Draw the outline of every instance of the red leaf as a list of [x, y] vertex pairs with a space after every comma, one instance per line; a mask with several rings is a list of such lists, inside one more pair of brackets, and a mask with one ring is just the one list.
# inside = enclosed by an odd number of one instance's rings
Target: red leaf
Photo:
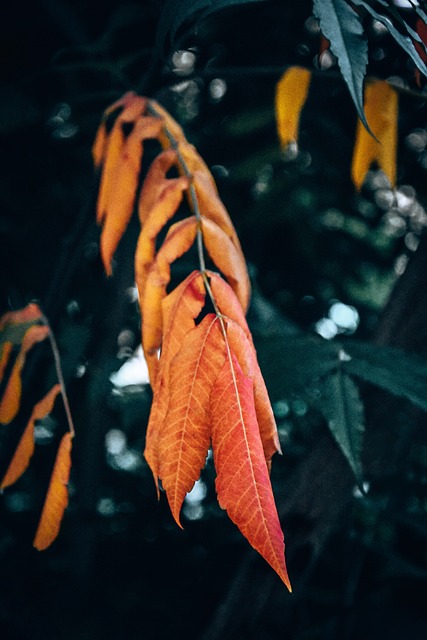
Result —
[[220, 504], [250, 543], [274, 569], [289, 589], [291, 589], [285, 562], [283, 536], [275, 505], [267, 467], [264, 457], [255, 411], [252, 381], [243, 372], [234, 354], [230, 353], [214, 385], [211, 396], [212, 430], [212, 442], [215, 466], [217, 472], [216, 487]]
[[47, 494], [33, 544], [38, 550], [44, 550], [53, 542], [58, 535], [64, 512], [68, 504], [68, 491], [67, 487], [69, 480], [71, 461], [72, 435], [68, 432], [62, 437], [56, 458]]
[[36, 420], [40, 420], [51, 412], [56, 398], [60, 390], [60, 385], [56, 384], [34, 407], [29, 421], [24, 431], [0, 486], [1, 490], [15, 483], [28, 467], [31, 458], [34, 452], [34, 425]]
[[176, 522], [180, 525], [179, 517], [181, 506], [186, 495], [192, 488], [205, 464], [210, 442], [210, 394], [214, 383], [225, 361], [225, 345], [218, 317], [213, 314], [208, 314], [201, 323], [186, 335], [179, 351], [170, 364], [169, 383], [169, 407], [159, 439], [160, 478], [167, 495], [171, 510]]

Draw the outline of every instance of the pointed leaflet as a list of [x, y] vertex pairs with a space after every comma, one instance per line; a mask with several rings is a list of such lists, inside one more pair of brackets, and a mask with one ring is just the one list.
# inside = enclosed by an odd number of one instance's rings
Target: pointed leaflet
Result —
[[285, 562], [283, 535], [276, 509], [255, 412], [252, 381], [244, 375], [235, 356], [230, 352], [214, 385], [211, 396], [212, 434], [212, 443], [215, 467], [217, 472], [216, 487], [220, 505], [227, 510], [229, 516], [249, 542], [265, 559], [274, 569], [289, 589], [291, 589]]
[[244, 311], [246, 311], [249, 305], [250, 295], [250, 283], [243, 254], [237, 249], [229, 236], [215, 223], [212, 220], [202, 217], [202, 227], [204, 244], [212, 260], [224, 275], [230, 284], [236, 295]]
[[369, 135], [359, 120], [357, 127], [356, 140], [352, 163], [352, 178], [356, 188], [360, 190], [371, 164], [375, 161], [384, 172], [394, 188], [396, 181], [397, 125], [398, 111], [398, 94], [386, 81], [375, 81], [368, 84], [365, 91], [365, 111], [372, 130], [378, 140]]
[[165, 225], [174, 215], [178, 209], [182, 201], [183, 191], [188, 188], [189, 183], [188, 178], [183, 176], [175, 179], [169, 179], [164, 181], [163, 188], [145, 221], [138, 239], [135, 255], [135, 275], [136, 283], [141, 297], [143, 295], [146, 280], [150, 268], [154, 260], [157, 236]]
[[311, 72], [307, 69], [302, 67], [294, 66], [288, 69], [283, 75], [276, 86], [275, 103], [276, 123], [279, 140], [282, 148], [293, 142], [298, 142], [298, 134], [300, 117], [302, 109], [306, 101], [311, 80]]
[[34, 425], [36, 420], [40, 420], [48, 415], [52, 410], [56, 398], [60, 390], [60, 385], [56, 384], [34, 407], [29, 421], [21, 437], [17, 447], [3, 479], [0, 485], [1, 490], [15, 483], [28, 467], [31, 458], [34, 452]]
[[0, 424], [7, 424], [15, 417], [19, 409], [21, 397], [21, 373], [25, 363], [26, 355], [33, 345], [45, 339], [48, 335], [49, 331], [47, 326], [33, 325], [28, 329], [23, 338], [21, 348], [14, 364], [3, 395], [0, 401]]
[[121, 155], [125, 141], [125, 134], [122, 125], [135, 122], [143, 113], [146, 107], [147, 99], [135, 95], [116, 119], [112, 129], [107, 139], [97, 204], [97, 221], [99, 225], [103, 221], [106, 211], [107, 206], [115, 189], [115, 174]]
[[313, 6], [314, 14], [319, 20], [322, 33], [331, 42], [331, 51], [337, 58], [341, 72], [348, 87], [360, 119], [369, 132], [369, 127], [363, 109], [363, 85], [368, 59], [368, 51], [367, 42], [359, 16], [349, 4], [343, 0], [314, 0]]
[[0, 384], [3, 379], [4, 374], [7, 366], [9, 362], [9, 359], [13, 349], [13, 343], [9, 341], [2, 341], [0, 344]]
[[71, 461], [72, 435], [68, 432], [61, 439], [44, 505], [34, 540], [33, 545], [37, 550], [44, 550], [53, 542], [58, 535], [64, 512], [68, 504], [68, 491], [67, 487], [69, 480]]
[[133, 92], [127, 92], [111, 105], [104, 111], [102, 121], [98, 129], [92, 148], [92, 157], [95, 168], [99, 168], [104, 160], [105, 154], [108, 144], [108, 137], [106, 123], [107, 118], [116, 110], [126, 106], [135, 98], [136, 94]]
[[169, 400], [169, 407], [159, 439], [160, 478], [167, 495], [171, 510], [176, 521], [180, 526], [179, 515], [183, 500], [200, 476], [200, 471], [204, 467], [210, 443], [210, 394], [214, 383], [223, 366], [226, 354], [224, 341], [219, 318], [213, 314], [208, 314], [201, 323], [186, 335], [179, 351], [170, 364], [169, 383], [170, 387]]
[[100, 244], [100, 252], [107, 275], [112, 275], [111, 260], [131, 218], [133, 212], [143, 152], [142, 142], [146, 139], [156, 138], [160, 130], [161, 123], [158, 119], [151, 117], [141, 117], [136, 122], [132, 130], [125, 140], [112, 177], [113, 188], [109, 200], [105, 202], [105, 211]]
[[144, 294], [140, 301], [142, 320], [142, 342], [152, 384], [155, 382], [158, 364], [157, 353], [161, 346], [163, 333], [162, 312], [162, 301], [166, 294], [166, 288], [170, 280], [170, 265], [192, 247], [196, 237], [198, 221], [194, 216], [183, 220], [171, 226], [163, 244], [157, 254], [156, 259], [150, 271], [145, 285]]
[[357, 387], [350, 377], [343, 372], [340, 365], [337, 370], [323, 380], [321, 390], [322, 394], [319, 408], [326, 419], [331, 432], [348, 461], [360, 486], [362, 477], [361, 462], [361, 456], [364, 425], [363, 405]]
[[363, 0], [351, 0], [355, 5], [364, 7], [373, 17], [385, 26], [391, 35], [402, 49], [406, 51], [413, 61], [421, 73], [427, 76], [427, 68], [425, 64], [418, 54], [413, 42], [411, 38], [402, 34], [394, 25], [390, 18], [387, 16], [374, 10], [368, 3]]
[[244, 373], [253, 380], [255, 406], [260, 433], [267, 464], [269, 464], [274, 453], [281, 452], [276, 423], [267, 390], [258, 362], [251, 334], [240, 304], [230, 286], [218, 275], [209, 272], [210, 284], [214, 299], [220, 311], [227, 319], [227, 335], [231, 349], [235, 355]]
[[152, 471], [156, 485], [159, 474], [158, 447], [159, 437], [168, 407], [170, 386], [169, 381], [169, 369], [170, 363], [179, 350], [185, 335], [195, 327], [194, 319], [200, 314], [205, 302], [205, 291], [202, 274], [195, 270], [162, 301], [162, 309], [164, 334], [156, 381], [152, 381], [154, 395], [147, 429], [146, 444], [144, 455]]
[[232, 241], [238, 251], [243, 255], [240, 242], [230, 217], [224, 205], [219, 197], [215, 186], [209, 176], [200, 171], [196, 171], [193, 177], [193, 182], [197, 197], [199, 208], [202, 216], [208, 218], [217, 224], [228, 236]]
[[177, 165], [177, 154], [175, 149], [167, 149], [159, 154], [152, 162], [143, 183], [139, 197], [138, 208], [138, 213], [141, 225], [143, 226], [148, 216], [163, 190], [165, 185], [168, 181], [166, 174], [172, 167]]

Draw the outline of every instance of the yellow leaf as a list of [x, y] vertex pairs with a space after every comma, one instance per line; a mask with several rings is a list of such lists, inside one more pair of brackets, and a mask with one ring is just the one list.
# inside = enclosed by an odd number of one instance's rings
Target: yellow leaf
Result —
[[277, 131], [282, 149], [290, 143], [298, 141], [298, 131], [301, 112], [307, 98], [309, 88], [311, 79], [311, 73], [308, 69], [297, 66], [292, 66], [283, 75], [276, 86], [275, 105]]
[[67, 487], [69, 480], [71, 461], [72, 436], [68, 431], [62, 438], [59, 447], [50, 481], [49, 487], [36, 533], [33, 544], [36, 549], [43, 550], [47, 548], [55, 539], [58, 535], [64, 512], [68, 504], [68, 491]]
[[351, 171], [353, 181], [358, 191], [362, 186], [366, 175], [372, 164], [376, 161], [388, 178], [393, 188], [396, 183], [397, 126], [398, 112], [398, 94], [386, 81], [373, 81], [366, 86], [364, 108], [370, 127], [378, 140], [374, 139], [366, 130], [362, 123], [358, 119], [356, 134], [356, 138]]

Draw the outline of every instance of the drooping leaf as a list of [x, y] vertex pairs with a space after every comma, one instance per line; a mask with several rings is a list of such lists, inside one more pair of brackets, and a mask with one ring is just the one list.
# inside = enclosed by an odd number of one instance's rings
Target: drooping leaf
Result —
[[232, 240], [217, 224], [207, 218], [203, 218], [202, 222], [203, 238], [206, 248], [213, 262], [223, 274], [233, 289], [244, 311], [246, 311], [249, 305], [250, 295], [250, 282], [243, 254], [237, 249]]
[[208, 175], [198, 170], [194, 174], [194, 186], [196, 193], [201, 216], [208, 218], [217, 224], [228, 236], [232, 241], [236, 248], [243, 256], [240, 242], [233, 224], [227, 211], [219, 196], [215, 185], [209, 174]]
[[68, 485], [71, 466], [71, 459], [72, 437], [68, 431], [62, 438], [59, 447], [52, 473], [48, 490], [33, 544], [36, 549], [43, 550], [47, 548], [54, 541], [58, 534], [63, 516], [68, 503]]
[[277, 452], [281, 453], [281, 449], [279, 439], [276, 423], [267, 390], [257, 359], [255, 350], [251, 341], [247, 338], [246, 333], [243, 328], [233, 321], [227, 321], [227, 338], [231, 351], [235, 356], [245, 376], [251, 379], [253, 383], [255, 410], [265, 457], [269, 470], [273, 455]]
[[163, 6], [158, 25], [156, 37], [157, 49], [163, 55], [165, 47], [165, 42], [167, 37], [172, 45], [177, 32], [184, 23], [192, 19], [197, 15], [198, 19], [200, 20], [215, 12], [230, 7], [255, 2], [259, 2], [262, 0], [214, 0], [180, 0], [167, 0]]
[[331, 51], [337, 57], [340, 70], [347, 85], [361, 121], [369, 132], [369, 126], [363, 110], [363, 85], [368, 59], [368, 45], [359, 16], [351, 6], [342, 0], [314, 0], [313, 5], [314, 14], [319, 19], [321, 31], [330, 42]]
[[218, 317], [213, 314], [208, 314], [197, 327], [192, 330], [184, 337], [180, 350], [170, 364], [169, 381], [169, 407], [159, 440], [160, 476], [162, 485], [166, 492], [171, 510], [176, 522], [180, 524], [179, 516], [181, 507], [186, 494], [191, 490], [205, 464], [210, 442], [210, 395], [215, 381], [224, 364], [226, 355], [225, 344]]
[[125, 140], [112, 178], [113, 187], [109, 200], [105, 202], [105, 212], [100, 244], [100, 252], [107, 275], [111, 275], [112, 271], [111, 264], [112, 258], [121, 239], [130, 221], [134, 207], [143, 151], [143, 141], [152, 138], [156, 138], [160, 132], [161, 123], [158, 119], [147, 116], [139, 118], [135, 123], [132, 130]]
[[217, 473], [216, 486], [219, 502], [252, 546], [259, 552], [278, 574], [289, 589], [291, 589], [285, 562], [283, 534], [276, 509], [256, 417], [252, 381], [244, 375], [235, 356], [231, 353], [227, 359], [212, 389], [211, 400], [212, 428], [212, 443], [215, 468]]
[[400, 47], [409, 55], [421, 73], [427, 76], [427, 68], [425, 64], [418, 53], [413, 41], [410, 37], [402, 34], [396, 27], [388, 16], [383, 13], [379, 13], [368, 3], [363, 0], [352, 0], [354, 5], [363, 7], [377, 20], [384, 25]]
[[397, 128], [398, 110], [398, 94], [386, 81], [375, 81], [367, 84], [365, 91], [365, 113], [371, 128], [377, 139], [373, 138], [366, 130], [359, 121], [357, 126], [356, 139], [351, 170], [353, 182], [359, 191], [362, 186], [371, 164], [376, 161], [390, 181], [392, 188], [396, 183]]
[[139, 198], [138, 207], [138, 213], [141, 225], [143, 226], [149, 214], [159, 197], [167, 181], [166, 175], [170, 168], [177, 165], [177, 155], [176, 150], [171, 148], [164, 151], [157, 156], [151, 164], [142, 186]]
[[107, 208], [115, 189], [115, 175], [122, 153], [126, 138], [123, 125], [133, 123], [143, 114], [147, 103], [146, 99], [135, 95], [126, 105], [123, 110], [116, 119], [107, 140], [97, 202], [97, 223], [101, 224], [106, 213]]
[[293, 142], [298, 142], [298, 136], [300, 117], [302, 109], [306, 101], [311, 80], [311, 73], [308, 69], [297, 66], [293, 66], [286, 70], [279, 81], [276, 86], [275, 103], [276, 123], [279, 140], [282, 148], [286, 147]]
[[33, 324], [43, 319], [43, 315], [39, 306], [35, 303], [29, 303], [27, 306], [19, 310], [7, 312], [0, 317], [0, 324], [1, 340], [11, 341], [15, 344], [19, 344], [22, 340], [23, 334], [19, 331], [17, 337], [15, 333], [8, 333], [16, 331], [16, 327], [24, 327], [24, 333], [28, 327], [27, 324]]
[[163, 122], [163, 129], [159, 137], [159, 141], [162, 145], [164, 149], [167, 149], [180, 141], [185, 141], [185, 136], [182, 129], [173, 117], [157, 102], [152, 99], [148, 101], [148, 109], [150, 113], [156, 117], [159, 117]]
[[188, 251], [195, 241], [198, 223], [196, 217], [190, 217], [174, 224], [170, 228], [164, 242], [159, 250], [146, 280], [143, 296], [140, 301], [142, 320], [142, 343], [149, 370], [150, 380], [155, 383], [158, 364], [158, 351], [161, 346], [163, 333], [162, 310], [162, 301], [166, 294], [166, 288], [170, 280], [170, 264]]
[[111, 105], [104, 111], [102, 120], [95, 137], [92, 147], [92, 157], [95, 168], [98, 169], [104, 161], [106, 151], [108, 144], [108, 136], [106, 124], [107, 118], [115, 111], [126, 106], [135, 98], [136, 94], [133, 92], [127, 92]]
[[0, 400], [0, 424], [7, 424], [13, 420], [19, 409], [21, 398], [21, 373], [25, 363], [27, 353], [35, 344], [42, 341], [48, 336], [49, 330], [47, 326], [37, 325], [32, 325], [26, 332], [23, 338], [20, 350], [14, 364], [5, 388], [4, 393]]
[[52, 388], [34, 407], [29, 421], [21, 437], [17, 447], [3, 479], [0, 485], [1, 490], [15, 483], [28, 467], [31, 458], [34, 452], [34, 429], [35, 421], [40, 420], [47, 416], [52, 410], [56, 398], [61, 389], [59, 384], [55, 384]]
[[157, 237], [164, 226], [174, 215], [178, 209], [182, 201], [183, 191], [187, 189], [189, 185], [189, 180], [183, 176], [175, 179], [170, 179], [165, 182], [156, 202], [148, 215], [140, 233], [135, 254], [135, 277], [140, 295], [143, 296], [147, 275], [155, 257], [156, 241]]
[[[197, 172], [203, 176], [205, 182], [208, 181], [211, 189], [217, 193], [217, 189], [215, 181], [208, 167], [194, 146], [195, 145], [189, 144], [185, 139], [179, 143], [178, 148], [180, 163], [183, 165], [181, 170], [178, 164], [178, 169], [186, 174], [190, 174], [195, 177]], [[192, 206], [191, 201], [189, 206]]]
[[247, 324], [244, 312], [242, 306], [233, 290], [227, 282], [217, 273], [209, 271], [207, 273], [209, 279], [210, 285], [216, 304], [222, 315], [235, 321], [245, 332], [247, 338], [253, 345], [251, 333]]
[[361, 456], [364, 428], [364, 417], [363, 406], [357, 386], [349, 376], [343, 372], [342, 367], [337, 367], [336, 371], [322, 380], [322, 394], [319, 407], [327, 422], [331, 432], [349, 463], [352, 470], [360, 486], [362, 479]]
[[146, 444], [144, 455], [152, 471], [156, 485], [159, 475], [158, 442], [168, 407], [170, 386], [169, 379], [169, 371], [170, 363], [179, 350], [186, 334], [195, 327], [194, 319], [200, 314], [205, 302], [205, 291], [202, 274], [198, 271], [194, 271], [168, 295], [162, 300], [162, 311], [164, 331], [164, 338], [162, 344], [157, 377], [155, 381], [151, 381], [154, 393], [152, 405], [147, 429]]
[[362, 380], [373, 384], [397, 396], [406, 398], [425, 411], [427, 411], [427, 365], [425, 360], [396, 348], [387, 347], [352, 341], [345, 345], [345, 350], [349, 357], [342, 364], [345, 371], [349, 374], [356, 376]]

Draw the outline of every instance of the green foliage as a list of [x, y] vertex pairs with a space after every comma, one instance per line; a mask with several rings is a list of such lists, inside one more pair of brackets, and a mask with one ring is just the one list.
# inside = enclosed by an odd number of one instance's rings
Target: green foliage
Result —
[[368, 43], [359, 16], [350, 5], [340, 0], [314, 0], [313, 8], [316, 16], [319, 20], [321, 30], [325, 37], [329, 39], [332, 51], [337, 58], [341, 72], [348, 87], [359, 116], [365, 126], [369, 130], [363, 108], [363, 82], [368, 61]]

